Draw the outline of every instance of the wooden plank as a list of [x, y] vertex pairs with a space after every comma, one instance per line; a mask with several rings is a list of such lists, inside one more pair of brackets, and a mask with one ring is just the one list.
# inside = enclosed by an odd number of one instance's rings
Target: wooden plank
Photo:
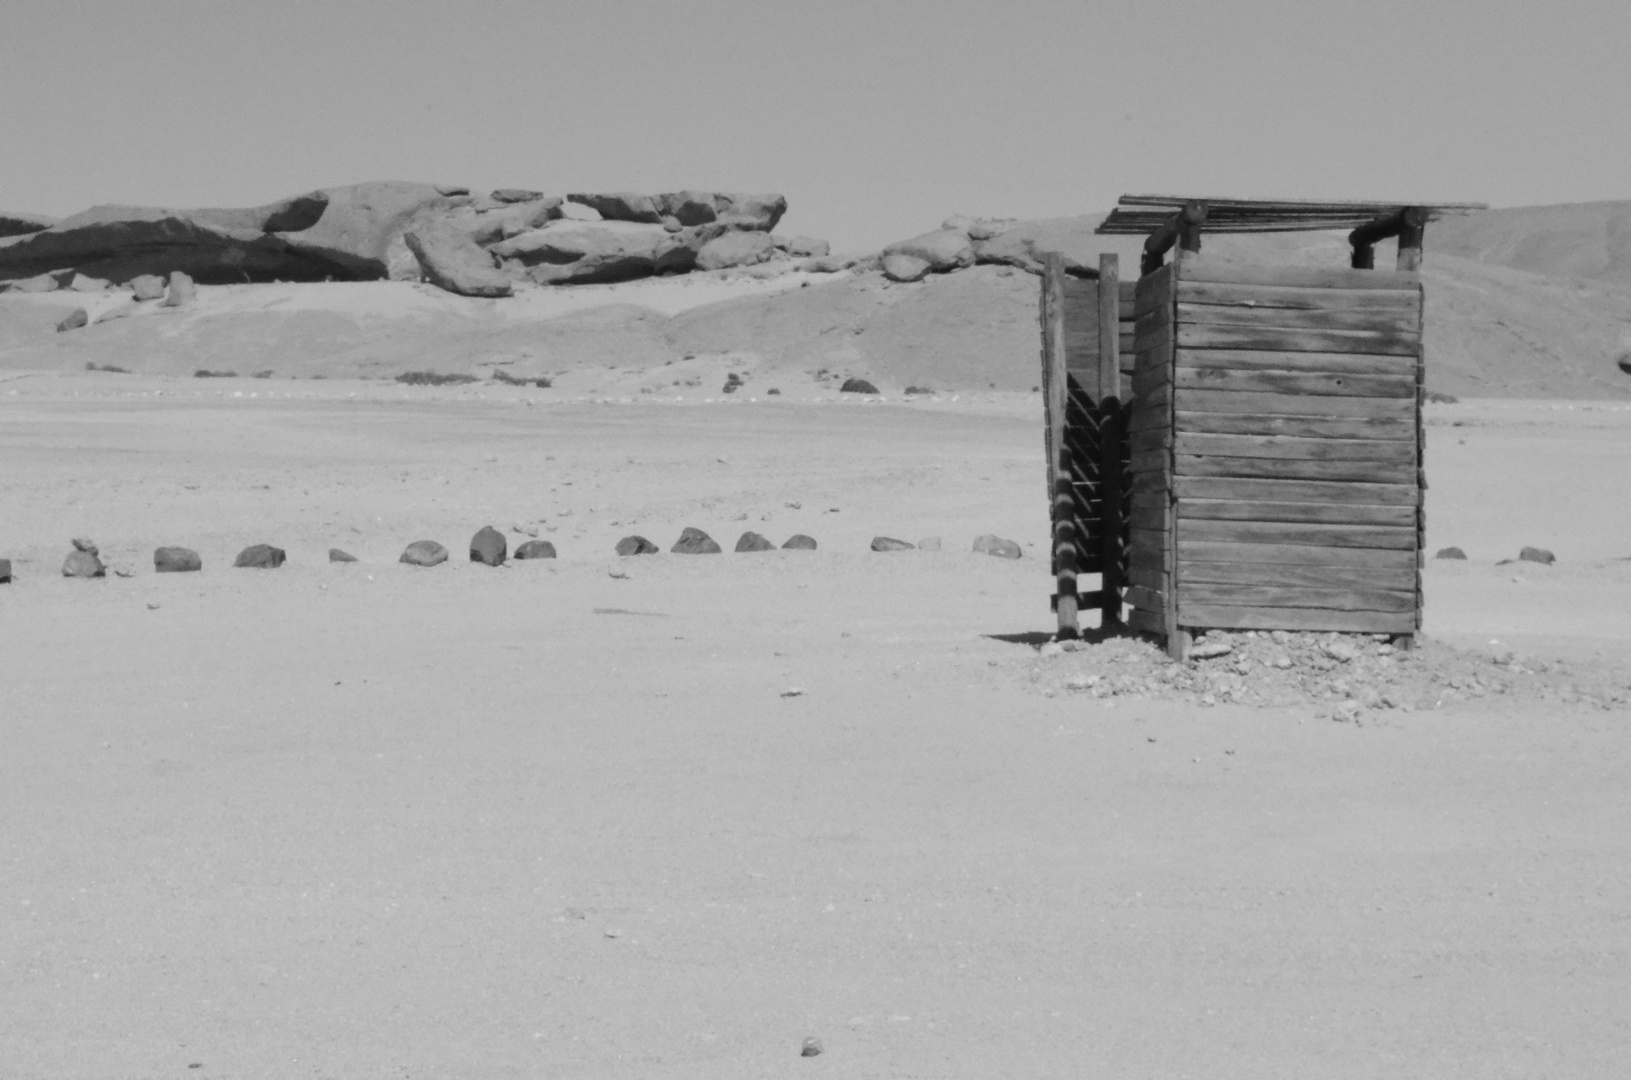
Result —
[[1179, 282], [1177, 299], [1180, 303], [1246, 307], [1260, 309], [1374, 311], [1420, 311], [1423, 305], [1420, 288], [1396, 290], [1312, 288], [1207, 282], [1184, 279]]
[[1135, 286], [1134, 315], [1142, 315], [1152, 308], [1165, 303], [1170, 303], [1172, 298], [1173, 273], [1170, 263], [1151, 273], [1142, 275], [1137, 281]]
[[1140, 354], [1151, 351], [1160, 346], [1173, 343], [1173, 324], [1168, 320], [1155, 323], [1147, 328], [1142, 328], [1135, 334], [1134, 351]]
[[1194, 433], [1179, 431], [1175, 453], [1207, 456], [1248, 457], [1324, 461], [1373, 461], [1414, 467], [1416, 462], [1415, 438], [1400, 440], [1311, 438], [1290, 436]]
[[1167, 532], [1146, 530], [1134, 528], [1129, 531], [1129, 561], [1132, 566], [1150, 570], [1156, 570], [1168, 573], [1172, 572], [1172, 560], [1169, 550], [1169, 538]]
[[1206, 412], [1240, 415], [1280, 415], [1314, 417], [1368, 417], [1414, 421], [1418, 413], [1417, 401], [1408, 397], [1350, 397], [1316, 393], [1287, 393], [1233, 389], [1193, 389], [1185, 387], [1177, 390], [1176, 409], [1182, 412]]
[[1160, 612], [1143, 610], [1134, 608], [1126, 617], [1126, 623], [1129, 628], [1135, 631], [1160, 635], [1165, 635], [1166, 631], [1164, 618]]
[[1288, 565], [1281, 562], [1237, 563], [1184, 560], [1181, 568], [1185, 586], [1202, 583], [1262, 586], [1300, 586], [1318, 588], [1370, 588], [1394, 591], [1414, 591], [1417, 573], [1413, 568], [1350, 567]]
[[[1166, 520], [1167, 506], [1164, 504], [1156, 506], [1134, 506], [1127, 518], [1132, 527], [1141, 529], [1156, 530], [1164, 528]], [[1414, 525], [1413, 518], [1410, 525]]]
[[1386, 398], [1413, 400], [1417, 396], [1413, 376], [1336, 375], [1273, 371], [1244, 371], [1181, 367], [1174, 372], [1174, 384], [1178, 390], [1229, 391], [1244, 393], [1269, 393], [1300, 396]]
[[1047, 475], [1047, 493], [1051, 506], [1056, 497], [1061, 455], [1063, 451], [1067, 395], [1066, 368], [1063, 335], [1063, 306], [1062, 299], [1065, 281], [1062, 257], [1050, 254], [1044, 264], [1041, 282], [1039, 320], [1041, 325], [1042, 347], [1041, 357], [1045, 415], [1045, 440]]
[[1178, 620], [1181, 626], [1197, 628], [1328, 631], [1382, 633], [1411, 633], [1415, 628], [1416, 613], [1354, 611], [1339, 611], [1315, 608], [1292, 608], [1245, 607], [1197, 603], [1179, 605]]
[[1113, 253], [1101, 253], [1099, 260], [1099, 277], [1096, 290], [1098, 307], [1099, 345], [1099, 400], [1121, 397], [1120, 366], [1120, 282], [1118, 257]]
[[1134, 372], [1130, 382], [1134, 398], [1148, 394], [1170, 384], [1172, 380], [1170, 369], [1152, 366]]
[[1161, 413], [1166, 412], [1171, 406], [1173, 390], [1170, 386], [1162, 386], [1144, 393], [1135, 393], [1132, 398], [1135, 403], [1135, 412], [1151, 410]]
[[1171, 486], [1171, 479], [1162, 469], [1134, 472], [1131, 490], [1136, 498], [1159, 492], [1164, 499]]
[[1190, 541], [1272, 545], [1371, 548], [1415, 551], [1416, 536], [1414, 528], [1347, 525], [1191, 519], [1180, 526], [1181, 539]]
[[1374, 568], [1383, 569], [1414, 569], [1416, 562], [1414, 551], [1378, 548], [1345, 548], [1273, 543], [1239, 543], [1192, 540], [1187, 533], [1177, 540], [1178, 558], [1185, 567], [1197, 562], [1262, 563], [1285, 566]]
[[1307, 481], [1276, 479], [1248, 479], [1180, 476], [1174, 478], [1172, 485], [1176, 494], [1182, 499], [1242, 500], [1399, 506], [1414, 507], [1420, 502], [1420, 490], [1412, 483], [1387, 484]]
[[1164, 449], [1170, 449], [1173, 445], [1173, 436], [1171, 431], [1165, 427], [1152, 427], [1129, 433], [1128, 439], [1130, 447], [1133, 451]]
[[1137, 450], [1132, 453], [1130, 466], [1133, 472], [1170, 471], [1171, 463], [1171, 456], [1169, 451], [1162, 449], [1156, 450]]
[[1397, 526], [1414, 528], [1418, 509], [1413, 506], [1374, 506], [1359, 504], [1179, 499], [1177, 511], [1179, 519], [1291, 522]]
[[1170, 504], [1170, 497], [1165, 489], [1156, 489], [1140, 490], [1136, 489], [1132, 492], [1131, 501], [1131, 507], [1136, 510], [1145, 509], [1164, 509]]
[[1160, 570], [1141, 567], [1135, 567], [1128, 570], [1128, 580], [1131, 585], [1137, 585], [1156, 592], [1165, 592], [1170, 586], [1170, 575]]
[[[1162, 430], [1170, 428], [1170, 419], [1164, 410], [1159, 411], [1142, 407], [1135, 407], [1131, 412], [1128, 427], [1129, 433], [1153, 430]], [[1134, 400], [1142, 402], [1142, 396], [1134, 394]]]
[[1342, 611], [1414, 612], [1416, 603], [1415, 590], [1399, 591], [1370, 588], [1313, 588], [1298, 586], [1266, 586], [1202, 583], [1191, 584], [1187, 577], [1179, 589], [1178, 601], [1181, 610], [1191, 603], [1239, 606], [1314, 608]]
[[1316, 461], [1267, 458], [1179, 455], [1174, 462], [1176, 475], [1185, 476], [1256, 478], [1263, 479], [1341, 481], [1389, 484], [1408, 483], [1417, 472], [1413, 467], [1370, 461]]
[[[1122, 517], [1122, 470], [1119, 466], [1120, 453], [1126, 439], [1126, 415], [1119, 411], [1111, 411], [1101, 419], [1101, 501], [1100, 518], [1102, 535], [1099, 549], [1102, 576], [1101, 627], [1108, 629], [1121, 623], [1122, 605], [1119, 592], [1124, 584], [1121, 575], [1123, 522]], [[1100, 401], [1120, 401], [1121, 395], [1119, 314], [1121, 307], [1119, 260], [1115, 253], [1100, 253], [1097, 295], [1100, 331], [1099, 382]]]
[[1241, 306], [1188, 304], [1180, 302], [1177, 307], [1177, 321], [1180, 326], [1235, 326], [1278, 331], [1322, 330], [1339, 331], [1361, 331], [1392, 335], [1418, 335], [1421, 329], [1420, 311], [1400, 311], [1297, 309], [1270, 308], [1264, 309]]
[[1162, 610], [1166, 602], [1165, 593], [1136, 585], [1132, 585], [1127, 588], [1123, 597], [1124, 602], [1137, 608], [1152, 611]]
[[1415, 551], [1379, 548], [1345, 548], [1273, 543], [1239, 543], [1193, 540], [1186, 534], [1177, 540], [1178, 560], [1186, 567], [1196, 562], [1261, 563], [1282, 566], [1370, 568], [1398, 570], [1415, 568]]
[[1415, 357], [1360, 353], [1275, 351], [1235, 349], [1178, 349], [1176, 366], [1186, 368], [1229, 369], [1245, 371], [1274, 371], [1350, 375], [1376, 375], [1402, 378], [1415, 376]]
[[1097, 281], [1068, 276], [1062, 288], [1064, 340], [1068, 367], [1074, 372], [1088, 372], [1089, 376], [1082, 383], [1097, 389], [1096, 369], [1099, 352], [1099, 318]]
[[1397, 291], [1419, 289], [1420, 274], [1316, 267], [1295, 267], [1229, 263], [1220, 259], [1202, 255], [1185, 259], [1179, 276], [1181, 280], [1265, 286], [1332, 289], [1385, 290]]
[[1298, 417], [1220, 414], [1202, 412], [1184, 411], [1176, 414], [1175, 427], [1185, 433], [1260, 435], [1342, 439], [1415, 440], [1417, 427], [1410, 421], [1396, 418], [1346, 417]]
[[[1221, 326], [1178, 322], [1175, 340], [1179, 348], [1220, 348], [1283, 351], [1405, 355], [1414, 355], [1420, 345], [1420, 333], [1359, 330]], [[1150, 340], [1157, 340], [1157, 335], [1152, 332]]]

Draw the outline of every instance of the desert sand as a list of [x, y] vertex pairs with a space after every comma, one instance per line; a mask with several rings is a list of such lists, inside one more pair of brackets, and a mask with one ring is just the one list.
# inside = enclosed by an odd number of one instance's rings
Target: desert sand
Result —
[[[1339, 724], [1321, 702], [1274, 708], [1073, 692], [1066, 683], [1105, 654], [1038, 652], [1052, 627], [1039, 400], [1022, 389], [859, 400], [789, 368], [721, 396], [728, 355], [700, 382], [641, 395], [645, 372], [603, 385], [408, 387], [376, 380], [222, 379], [37, 369], [0, 372], [0, 539], [17, 579], [0, 588], [5, 753], [0, 756], [0, 1060], [8, 1077], [1499, 1077], [1624, 1075], [1631, 968], [1631, 728], [1603, 687], [1631, 690], [1631, 407], [1621, 400], [1481, 400], [1429, 407], [1429, 546], [1461, 545], [1469, 561], [1427, 565], [1426, 637], [1478, 664], [1509, 650], [1546, 673], [1524, 694], [1456, 695]], [[482, 525], [555, 542], [561, 558], [489, 568], [464, 561], [465, 542]], [[70, 536], [93, 537], [111, 569], [105, 581], [57, 577]], [[730, 553], [747, 530], [818, 538], [817, 552]], [[686, 558], [665, 551], [685, 525], [706, 528], [727, 553]], [[264, 541], [289, 551], [278, 571], [232, 569], [237, 550]], [[195, 547], [202, 573], [154, 575], [153, 548]], [[405, 544], [438, 539], [455, 557], [429, 570], [396, 563]], [[943, 538], [943, 551], [869, 552], [877, 535]], [[990, 531], [1021, 542], [1019, 561], [973, 554], [971, 538]], [[665, 553], [619, 560], [611, 546], [630, 532], [651, 537]], [[1528, 543], [1555, 551], [1556, 565], [1499, 564]]]

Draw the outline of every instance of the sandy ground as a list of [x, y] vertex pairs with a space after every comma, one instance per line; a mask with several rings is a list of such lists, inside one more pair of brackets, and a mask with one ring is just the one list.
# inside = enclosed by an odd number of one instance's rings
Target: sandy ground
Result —
[[[9, 1077], [1613, 1077], [1631, 1060], [1631, 734], [1624, 711], [1483, 701], [1338, 725], [1303, 709], [1210, 708], [1056, 694], [1032, 644], [1051, 628], [1038, 403], [1027, 394], [907, 402], [601, 401], [527, 388], [410, 389], [381, 383], [169, 379], [79, 374], [0, 381], [0, 547], [18, 578], [0, 589], [0, 1017], [0, 1071]], [[1465, 547], [1469, 562], [1428, 564], [1428, 634], [1460, 645], [1613, 667], [1631, 659], [1631, 409], [1623, 404], [1498, 401], [1430, 410], [1430, 544]], [[731, 546], [741, 530], [816, 536], [819, 552], [616, 560], [611, 543], [636, 531], [667, 547], [688, 523]], [[459, 557], [484, 523], [538, 530], [562, 558], [489, 570]], [[124, 577], [68, 582], [55, 574], [72, 535], [92, 536]], [[150, 551], [162, 543], [196, 547], [204, 573], [155, 576]], [[238, 549], [265, 540], [290, 552], [279, 571], [231, 570]], [[427, 571], [394, 562], [418, 538], [440, 539], [456, 559]], [[869, 553], [878, 534], [944, 537], [943, 552]], [[969, 553], [974, 534], [1013, 536], [1027, 553], [1015, 563]], [[1557, 566], [1495, 565], [1525, 543], [1552, 548]], [[363, 561], [329, 565], [330, 545]]]

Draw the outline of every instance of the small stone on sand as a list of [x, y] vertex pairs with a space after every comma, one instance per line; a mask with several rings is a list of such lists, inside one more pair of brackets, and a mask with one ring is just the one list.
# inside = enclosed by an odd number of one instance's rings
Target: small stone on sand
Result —
[[447, 549], [437, 542], [426, 540], [411, 542], [398, 560], [402, 563], [425, 567], [434, 566], [446, 561], [449, 556]]
[[285, 550], [266, 544], [257, 544], [246, 548], [240, 552], [234, 563], [235, 568], [244, 568], [273, 569], [280, 567], [286, 559]]

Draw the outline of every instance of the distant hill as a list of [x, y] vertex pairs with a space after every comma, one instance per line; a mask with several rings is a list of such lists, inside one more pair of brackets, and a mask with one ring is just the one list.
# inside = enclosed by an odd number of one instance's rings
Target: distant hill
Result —
[[[92, 319], [129, 301], [64, 293], [0, 296], [0, 368], [82, 368], [90, 362], [170, 375], [223, 367], [298, 376], [387, 377], [412, 369], [556, 377], [557, 385], [653, 394], [675, 385], [712, 385], [716, 366], [776, 379], [782, 386], [813, 385], [817, 374], [866, 376], [891, 392], [918, 384], [940, 390], [1028, 390], [1038, 382], [1037, 278], [1011, 266], [983, 265], [910, 284], [889, 283], [877, 271], [807, 274], [755, 281], [715, 273], [615, 285], [528, 290], [508, 300], [474, 301], [403, 282], [206, 287], [195, 309], [138, 313], [59, 335], [53, 325], [75, 305], [92, 303]], [[1631, 399], [1631, 379], [1614, 364], [1631, 332], [1631, 225], [1631, 202], [1497, 210], [1428, 226], [1425, 271], [1429, 388], [1459, 396]], [[1206, 237], [1205, 251], [1227, 260], [1346, 266], [1349, 248], [1339, 232]], [[1136, 276], [1139, 238], [1093, 234], [1099, 215], [1021, 222], [1012, 229], [1031, 249], [1060, 250], [1078, 262], [1096, 266], [1101, 250], [1119, 254], [1124, 277]], [[1393, 253], [1379, 248], [1378, 265], [1386, 265]]]

